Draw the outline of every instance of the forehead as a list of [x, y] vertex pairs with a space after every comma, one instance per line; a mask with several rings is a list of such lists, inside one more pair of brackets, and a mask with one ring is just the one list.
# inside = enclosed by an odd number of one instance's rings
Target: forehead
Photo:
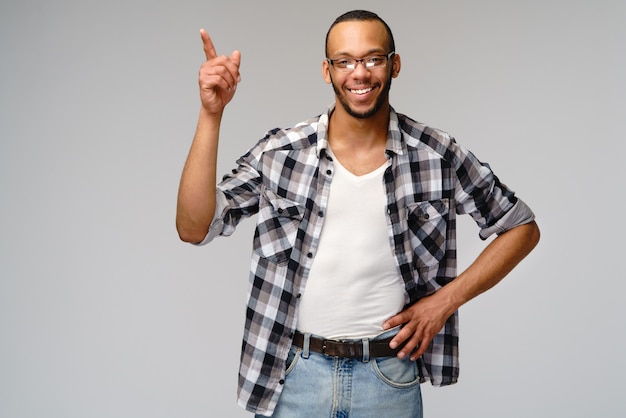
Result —
[[388, 36], [384, 26], [380, 21], [373, 20], [371, 21], [348, 21], [339, 23], [332, 28], [329, 34], [327, 47], [329, 56], [334, 56], [339, 54], [343, 54], [357, 56], [373, 52], [387, 52]]

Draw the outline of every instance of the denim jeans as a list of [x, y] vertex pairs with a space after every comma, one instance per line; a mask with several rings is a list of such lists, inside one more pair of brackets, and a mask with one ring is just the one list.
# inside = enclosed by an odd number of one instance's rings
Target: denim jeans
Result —
[[[284, 388], [272, 418], [387, 418], [423, 418], [422, 401], [417, 364], [406, 359], [401, 360], [395, 357], [355, 359], [327, 356], [323, 354], [308, 351], [308, 347], [300, 348], [293, 346], [290, 351], [288, 360]], [[381, 339], [397, 333], [397, 330], [390, 330], [374, 339]]]

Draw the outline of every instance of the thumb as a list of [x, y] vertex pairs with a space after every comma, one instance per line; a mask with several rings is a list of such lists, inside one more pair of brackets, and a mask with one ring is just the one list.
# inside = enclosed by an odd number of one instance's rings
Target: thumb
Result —
[[234, 51], [233, 51], [230, 57], [230, 58], [237, 67], [239, 68], [241, 60], [241, 55], [240, 51], [236, 50]]
[[[241, 59], [241, 55], [240, 51], [236, 50], [234, 51], [233, 51], [230, 57], [231, 61], [235, 64], [238, 70], [239, 70]], [[240, 82], [241, 80], [241, 76], [239, 73], [237, 77], [237, 82]]]

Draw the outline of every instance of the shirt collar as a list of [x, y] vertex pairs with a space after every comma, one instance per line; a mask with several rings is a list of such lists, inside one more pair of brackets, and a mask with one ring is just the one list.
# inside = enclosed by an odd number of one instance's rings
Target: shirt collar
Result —
[[394, 109], [390, 105], [390, 118], [389, 122], [388, 135], [386, 147], [387, 153], [404, 154], [404, 149], [403, 136], [399, 124], [399, 120], [398, 115]]
[[[404, 150], [402, 138], [402, 134], [399, 127], [399, 121], [398, 116], [393, 107], [390, 107], [390, 116], [387, 142], [386, 147], [387, 153], [403, 154]], [[320, 115], [318, 122], [317, 135], [317, 147], [316, 151], [318, 159], [322, 154], [322, 150], [326, 151], [329, 147], [328, 140], [328, 126], [330, 117], [335, 107], [335, 103], [329, 105], [326, 111]]]

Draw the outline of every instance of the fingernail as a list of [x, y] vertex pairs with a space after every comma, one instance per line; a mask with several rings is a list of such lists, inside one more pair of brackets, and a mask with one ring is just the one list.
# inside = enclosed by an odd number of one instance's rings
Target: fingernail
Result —
[[393, 341], [391, 341], [389, 345], [391, 349], [393, 349], [397, 348], [398, 345], [397, 342]]

